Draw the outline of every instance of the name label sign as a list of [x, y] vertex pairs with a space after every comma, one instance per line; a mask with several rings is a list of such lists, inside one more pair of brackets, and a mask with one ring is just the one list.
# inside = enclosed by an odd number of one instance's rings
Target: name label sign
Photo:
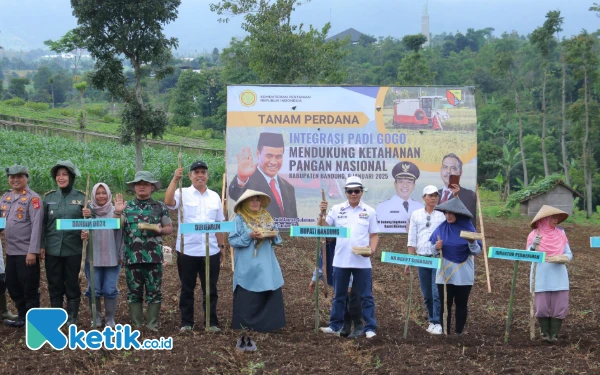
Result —
[[385, 263], [390, 263], [413, 266], [427, 268], [436, 269], [440, 269], [441, 265], [441, 258], [420, 256], [416, 255], [403, 254], [390, 252], [382, 252], [381, 257], [381, 261]]
[[104, 219], [58, 219], [56, 222], [56, 230], [97, 230], [116, 229], [120, 229], [120, 219], [112, 218], [108, 218]]
[[4, 218], [0, 218], [0, 229], [4, 229], [6, 226], [6, 219]]
[[545, 262], [546, 254], [545, 252], [533, 251], [519, 250], [503, 248], [491, 247], [489, 249], [488, 257], [491, 258], [520, 261], [524, 261], [537, 263], [541, 263]]
[[234, 221], [226, 221], [224, 222], [211, 222], [189, 223], [183, 223], [179, 225], [180, 234], [190, 234], [211, 233], [234, 232], [236, 229]]
[[[590, 247], [593, 248], [600, 248], [600, 237], [590, 237]], [[1, 222], [0, 224], [1, 225]], [[1, 226], [0, 227], [1, 229]]]
[[339, 238], [350, 238], [350, 232], [349, 228], [342, 227], [320, 226], [290, 226], [290, 237], [316, 237]]

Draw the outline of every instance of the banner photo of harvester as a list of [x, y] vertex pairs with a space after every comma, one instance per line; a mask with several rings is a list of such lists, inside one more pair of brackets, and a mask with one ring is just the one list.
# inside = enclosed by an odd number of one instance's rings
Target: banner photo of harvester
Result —
[[[376, 209], [380, 233], [406, 233], [408, 221], [413, 211], [424, 207], [420, 193], [425, 186], [433, 185], [439, 188], [440, 200], [451, 177], [461, 186], [459, 196], [476, 220], [477, 124], [474, 87], [374, 87], [352, 86], [289, 86], [277, 85], [253, 86], [242, 85], [227, 87], [226, 173], [228, 185], [227, 196], [233, 203], [248, 189], [264, 192], [272, 198], [267, 209], [280, 229], [298, 225], [313, 225], [315, 221], [314, 208], [320, 203], [322, 189], [332, 205], [345, 201], [344, 182], [349, 176], [359, 176], [366, 188], [362, 201]], [[230, 216], [234, 204], [229, 203]]]

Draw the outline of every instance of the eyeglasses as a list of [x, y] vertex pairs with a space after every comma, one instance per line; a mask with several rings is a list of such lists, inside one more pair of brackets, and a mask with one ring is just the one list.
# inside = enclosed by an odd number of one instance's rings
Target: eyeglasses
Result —
[[362, 191], [362, 189], [347, 189], [345, 190], [348, 195], [356, 194], [357, 195], [361, 193]]
[[429, 216], [427, 216], [427, 220], [426, 227], [429, 227], [431, 224], [430, 219], [431, 221], [431, 217]]

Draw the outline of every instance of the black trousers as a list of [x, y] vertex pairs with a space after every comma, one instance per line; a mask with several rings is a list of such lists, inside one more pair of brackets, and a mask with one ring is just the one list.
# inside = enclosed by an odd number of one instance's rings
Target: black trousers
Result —
[[[452, 313], [451, 309], [453, 302], [456, 306], [455, 310], [456, 320], [456, 327], [455, 331], [458, 335], [462, 333], [467, 320], [468, 312], [468, 300], [472, 285], [459, 286], [451, 284], [447, 284], [447, 310], [448, 314], [447, 323], [447, 332], [450, 332]], [[437, 283], [441, 309], [440, 314], [440, 320], [443, 326], [444, 302], [444, 284], [438, 284]]]
[[80, 302], [81, 293], [78, 276], [80, 271], [82, 254], [64, 257], [59, 257], [46, 254], [45, 265], [51, 307], [56, 307], [63, 308], [64, 296], [67, 295], [67, 301], [73, 301]]
[[[39, 260], [36, 260], [36, 264], [32, 266], [26, 266], [26, 255], [7, 255], [6, 260], [6, 285], [10, 296], [17, 308], [19, 318], [25, 319], [27, 311], [32, 308], [36, 308], [40, 307], [40, 296], [39, 292], [40, 278], [40, 265]], [[0, 293], [4, 293], [3, 289]]]
[[[194, 326], [194, 292], [196, 285], [197, 278], [199, 275], [203, 294], [203, 309], [205, 314], [206, 298], [206, 288], [205, 257], [184, 255], [177, 253], [177, 262], [178, 272], [181, 284], [180, 302], [179, 305], [181, 313], [181, 326]], [[217, 289], [217, 284], [220, 272], [220, 253], [209, 257], [209, 267], [210, 265], [209, 280], [210, 308], [210, 326], [218, 326], [218, 320], [216, 311], [218, 298]], [[204, 323], [206, 320], [206, 316], [204, 316]]]

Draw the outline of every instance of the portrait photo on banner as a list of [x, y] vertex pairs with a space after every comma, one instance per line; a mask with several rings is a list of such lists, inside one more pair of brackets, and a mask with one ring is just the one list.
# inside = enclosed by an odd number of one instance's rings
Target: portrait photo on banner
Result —
[[344, 182], [350, 176], [360, 176], [364, 186], [362, 201], [376, 209], [380, 232], [385, 233], [406, 233], [411, 213], [424, 206], [421, 194], [425, 185], [437, 186], [440, 203], [454, 197], [447, 185], [458, 182], [460, 188], [459, 197], [476, 218], [477, 124], [474, 87], [449, 87], [295, 86], [252, 86], [227, 86], [227, 117], [226, 161], [229, 207], [248, 189], [264, 192], [272, 198], [267, 209], [281, 229], [296, 225], [314, 225], [322, 189], [331, 205], [346, 201]]

